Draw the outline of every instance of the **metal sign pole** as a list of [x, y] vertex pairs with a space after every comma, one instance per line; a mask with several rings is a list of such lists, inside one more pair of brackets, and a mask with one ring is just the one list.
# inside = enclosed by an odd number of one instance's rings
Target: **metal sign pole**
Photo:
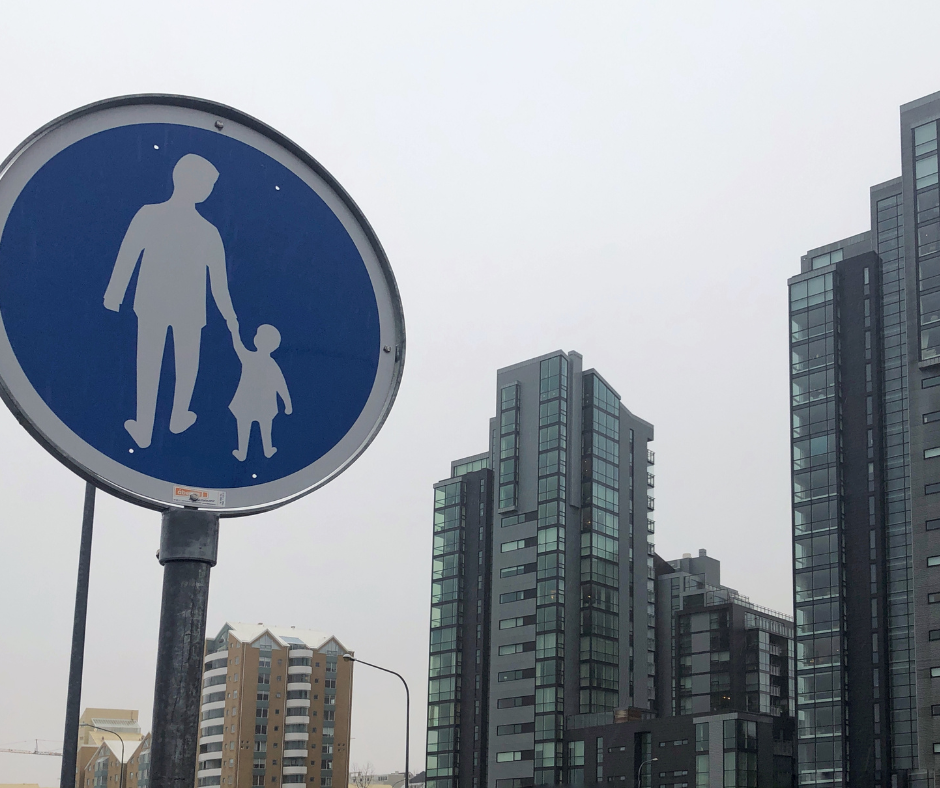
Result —
[[[163, 512], [160, 559], [164, 574], [152, 734], [151, 779], [157, 788], [191, 788], [195, 774], [209, 577], [217, 555], [219, 517], [260, 513], [286, 504], [333, 480], [363, 453], [385, 423], [397, 395], [404, 367], [405, 333], [403, 309], [392, 269], [377, 236], [349, 194], [316, 160], [273, 128], [229, 106], [191, 97], [156, 94], [116, 97], [75, 110], [36, 131], [0, 164], [0, 223], [6, 275], [0, 298], [0, 398], [37, 441], [71, 469], [119, 498]], [[65, 751], [78, 739], [73, 717], [78, 714], [87, 579], [81, 564]], [[172, 325], [176, 380], [169, 419], [158, 405], [168, 339], [166, 325]], [[76, 756], [63, 758], [62, 785], [72, 788]], [[87, 501], [83, 549], [90, 549], [91, 519]], [[77, 244], [74, 229], [79, 224], [89, 230]], [[252, 438], [254, 422], [259, 423], [261, 443]], [[323, 338], [312, 351], [310, 336]]]
[[212, 512], [189, 509], [175, 509], [163, 512], [159, 560], [165, 568], [158, 645], [152, 731], [151, 784], [165, 788], [191, 788], [196, 771], [198, 734], [210, 569], [216, 564], [220, 516]]
[[71, 652], [60, 784], [61, 788], [75, 788], [77, 763], [78, 736], [79, 726], [88, 594], [96, 488], [92, 483], [86, 483], [82, 525]]

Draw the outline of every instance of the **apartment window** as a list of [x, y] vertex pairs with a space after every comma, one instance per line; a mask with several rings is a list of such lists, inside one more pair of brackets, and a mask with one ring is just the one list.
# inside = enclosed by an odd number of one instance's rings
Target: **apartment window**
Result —
[[[526, 564], [507, 567], [500, 569], [500, 578], [506, 578], [531, 572], [535, 570], [536, 564]], [[938, 527], [940, 527], [940, 520], [938, 520]]]
[[931, 519], [926, 521], [926, 530], [930, 531], [931, 530], [936, 530], [940, 529], [940, 519]]
[[505, 762], [522, 761], [522, 751], [505, 751], [497, 753], [497, 762]]
[[498, 682], [514, 681], [526, 678], [524, 669], [517, 669], [519, 670], [507, 671], [498, 672]]
[[813, 271], [814, 270], [821, 268], [840, 261], [843, 259], [843, 249], [837, 249], [831, 252], [813, 257], [811, 262]]
[[499, 621], [499, 628], [500, 630], [526, 626], [526, 617], [518, 617], [514, 618], [504, 619]]
[[921, 189], [938, 183], [938, 162], [936, 154], [915, 161], [915, 189]]
[[940, 640], [940, 629], [929, 630], [928, 636], [930, 641], [936, 641]]
[[933, 604], [940, 602], [940, 593], [928, 593], [928, 603]]
[[934, 555], [936, 556], [931, 556], [927, 558], [927, 567], [933, 567], [940, 566], [940, 555]]
[[501, 604], [524, 600], [535, 596], [535, 589], [530, 589], [527, 596], [527, 591], [523, 590], [506, 593], [501, 594], [499, 600]]
[[924, 414], [923, 419], [923, 423], [927, 424], [933, 422], [940, 421], [940, 411], [935, 411]]
[[497, 736], [518, 734], [524, 732], [524, 724], [518, 723], [514, 724], [497, 726]]
[[925, 493], [927, 495], [940, 493], [940, 483], [933, 483], [925, 485]]
[[934, 743], [933, 746], [933, 750], [934, 754], [940, 754], [940, 743]]
[[940, 385], [940, 376], [932, 376], [923, 379], [921, 384], [923, 389], [934, 387]]
[[940, 447], [932, 447], [934, 448], [924, 449], [924, 459], [929, 459], [933, 458], [940, 457]]
[[933, 677], [940, 677], [940, 667], [931, 667], [930, 670], [930, 676]]
[[915, 156], [919, 156], [924, 155], [937, 149], [937, 131], [935, 122], [931, 122], [927, 124], [913, 128], [913, 136]]
[[940, 716], [940, 705], [933, 705], [932, 704], [931, 709], [932, 716]]
[[534, 547], [536, 544], [536, 537], [529, 537], [529, 538], [505, 542], [501, 546], [501, 552], [504, 553], [522, 549], [529, 547]]
[[524, 643], [514, 643], [516, 644], [511, 644], [500, 646], [498, 652], [499, 656], [503, 656], [521, 653], [524, 651]]
[[498, 699], [497, 704], [497, 708], [501, 709], [506, 708], [514, 708], [534, 705], [534, 696], [517, 696], [514, 697]]

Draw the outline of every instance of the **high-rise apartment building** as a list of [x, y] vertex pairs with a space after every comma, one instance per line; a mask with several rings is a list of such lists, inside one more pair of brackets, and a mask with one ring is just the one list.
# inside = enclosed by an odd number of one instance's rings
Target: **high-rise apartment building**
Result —
[[595, 370], [583, 370], [581, 354], [557, 352], [497, 370], [496, 416], [490, 422], [487, 452], [453, 462], [451, 477], [435, 485], [427, 762], [427, 788], [508, 788], [563, 782], [565, 716], [606, 712], [622, 708], [653, 710], [656, 706], [655, 570], [653, 564], [652, 425], [631, 414], [617, 393]]
[[333, 636], [296, 628], [226, 622], [216, 637], [206, 641], [196, 786], [231, 785], [241, 787], [298, 783], [324, 788], [347, 786], [352, 694], [352, 662], [341, 658], [348, 650]]
[[901, 177], [871, 188], [871, 230], [812, 250], [802, 257], [800, 274], [790, 279], [794, 570], [797, 647], [798, 766], [801, 785], [865, 787], [931, 785], [940, 755], [940, 525], [940, 193], [937, 145], [940, 93], [901, 106]]
[[787, 760], [777, 771], [789, 775], [794, 721], [791, 707], [794, 694], [794, 624], [790, 616], [755, 604], [735, 590], [720, 584], [720, 562], [700, 550], [697, 558], [687, 554], [680, 559], [666, 562], [657, 557], [657, 613], [659, 712], [661, 716], [694, 715], [727, 711], [744, 711], [771, 716], [775, 741], [782, 743], [778, 755]]
[[667, 562], [655, 555], [656, 574], [658, 714], [638, 708], [567, 716], [565, 736], [566, 784], [573, 785], [624, 783], [641, 788], [735, 787], [794, 788], [793, 721], [789, 708], [793, 692], [793, 620], [788, 616], [756, 605], [736, 591], [720, 584], [720, 563], [700, 549], [699, 554]]

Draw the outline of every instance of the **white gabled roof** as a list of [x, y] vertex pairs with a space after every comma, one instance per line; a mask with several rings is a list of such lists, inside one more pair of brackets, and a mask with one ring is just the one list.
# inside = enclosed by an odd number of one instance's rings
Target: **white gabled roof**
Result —
[[114, 758], [123, 763], [127, 763], [133, 755], [139, 745], [139, 741], [125, 742], [124, 747], [123, 760], [122, 757], [122, 745], [119, 740], [111, 739], [107, 739], [101, 744], [110, 751]]
[[228, 629], [230, 635], [242, 642], [252, 643], [264, 634], [268, 634], [279, 646], [286, 648], [292, 645], [302, 644], [313, 650], [321, 649], [332, 640], [336, 643], [339, 653], [345, 653], [349, 650], [336, 638], [332, 635], [312, 630], [287, 626], [267, 625], [262, 623], [252, 624], [241, 622], [227, 622], [222, 629]]

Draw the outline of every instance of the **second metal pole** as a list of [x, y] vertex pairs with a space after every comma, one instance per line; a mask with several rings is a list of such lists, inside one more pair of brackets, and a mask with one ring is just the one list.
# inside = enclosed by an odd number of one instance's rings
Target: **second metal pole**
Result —
[[76, 781], [78, 738], [79, 727], [88, 595], [96, 489], [92, 483], [86, 483], [84, 501], [78, 572], [71, 652], [60, 783], [61, 788], [75, 788]]
[[165, 568], [158, 645], [152, 731], [151, 784], [160, 788], [191, 788], [196, 772], [199, 715], [210, 569], [217, 561], [219, 516], [211, 512], [177, 508], [163, 513], [159, 560]]

